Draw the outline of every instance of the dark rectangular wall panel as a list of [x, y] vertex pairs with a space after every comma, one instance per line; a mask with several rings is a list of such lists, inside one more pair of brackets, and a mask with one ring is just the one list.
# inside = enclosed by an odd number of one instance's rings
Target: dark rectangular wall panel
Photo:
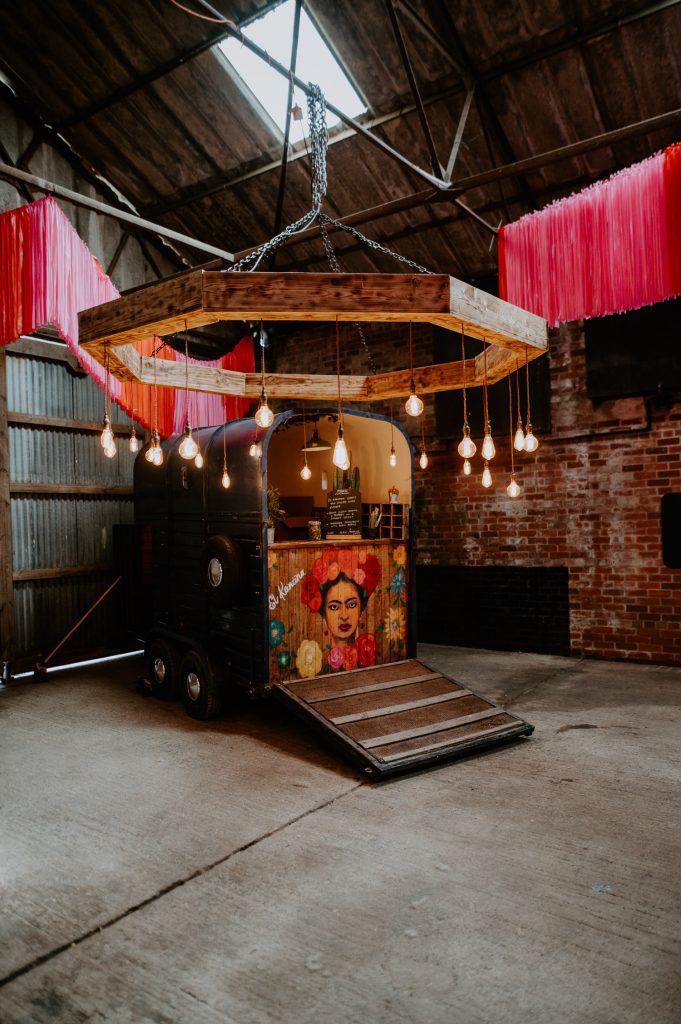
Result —
[[416, 569], [418, 642], [564, 655], [570, 655], [568, 579], [568, 569], [562, 567], [440, 566], [419, 565]]

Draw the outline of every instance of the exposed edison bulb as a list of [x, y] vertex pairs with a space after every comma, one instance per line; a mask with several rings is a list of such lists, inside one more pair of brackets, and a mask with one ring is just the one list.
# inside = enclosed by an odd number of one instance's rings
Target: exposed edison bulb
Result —
[[471, 475], [472, 469], [470, 461], [466, 459], [463, 464], [463, 471], [464, 475], [469, 476]]
[[140, 446], [140, 442], [133, 426], [131, 435], [129, 439], [129, 449], [131, 453], [135, 453], [139, 450]]
[[116, 445], [112, 438], [111, 444], [110, 444], [103, 448], [103, 452], [106, 457], [110, 459], [116, 455]]
[[507, 493], [510, 498], [515, 498], [519, 496], [521, 489], [514, 476], [512, 476], [511, 480], [506, 489]]
[[393, 445], [390, 451], [389, 459], [389, 463], [390, 467], [396, 467], [397, 463], [397, 456]]
[[228, 489], [230, 487], [231, 481], [230, 477], [227, 470], [226, 465], [223, 465], [223, 473], [221, 479], [221, 484], [224, 489]]
[[483, 487], [488, 488], [491, 486], [493, 481], [489, 466], [487, 461], [485, 461], [483, 474], [482, 477], [482, 483]]
[[343, 428], [339, 426], [338, 431], [338, 436], [335, 445], [332, 460], [335, 466], [343, 470], [349, 469], [349, 458], [346, 444], [343, 437]]
[[419, 463], [420, 467], [425, 470], [428, 466], [429, 462], [428, 456], [424, 448], [420, 453]]
[[254, 440], [249, 447], [249, 454], [252, 458], [256, 458], [260, 456], [261, 452], [261, 448], [259, 444]]
[[154, 448], [153, 463], [157, 467], [162, 465], [164, 460], [163, 452], [158, 439]]
[[311, 478], [312, 474], [310, 469], [307, 463], [305, 462], [301, 470], [300, 475], [302, 479], [307, 481]]
[[103, 429], [100, 438], [100, 443], [102, 448], [105, 449], [113, 444], [114, 444], [114, 436], [111, 428], [109, 415], [105, 415], [103, 422]]
[[525, 435], [522, 424], [521, 418], [519, 416], [517, 423], [517, 428], [514, 437], [513, 445], [516, 451], [520, 451], [524, 450], [525, 439]]
[[321, 487], [323, 491], [328, 491], [328, 478], [327, 474], [324, 469], [321, 474]]
[[154, 464], [155, 452], [155, 442], [153, 437], [145, 453], [145, 458], [150, 464]]
[[482, 457], [486, 460], [491, 460], [495, 455], [496, 449], [489, 429], [486, 430], [481, 450]]
[[181, 457], [186, 460], [191, 460], [195, 458], [198, 452], [198, 446], [192, 435], [192, 429], [188, 421], [185, 428], [185, 435], [178, 448], [178, 452]]
[[470, 437], [470, 429], [467, 423], [463, 429], [463, 437], [457, 448], [458, 454], [467, 460], [475, 455], [477, 447], [473, 440]]
[[539, 448], [539, 441], [533, 433], [531, 424], [528, 422], [526, 435], [524, 441], [524, 449], [526, 452], [533, 453]]
[[273, 422], [274, 415], [267, 403], [267, 398], [264, 391], [261, 397], [261, 403], [255, 415], [255, 420], [258, 426], [262, 428], [270, 427]]
[[200, 450], [199, 450], [194, 460], [196, 468], [200, 469], [204, 466], [204, 461], [203, 456]]
[[424, 407], [423, 401], [418, 397], [412, 387], [412, 391], [405, 404], [405, 409], [408, 415], [413, 417], [417, 417], [422, 414]]

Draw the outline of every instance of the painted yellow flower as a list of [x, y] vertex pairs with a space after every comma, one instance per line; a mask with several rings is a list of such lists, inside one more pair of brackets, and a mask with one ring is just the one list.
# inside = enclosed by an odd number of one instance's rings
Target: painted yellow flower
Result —
[[406, 617], [404, 609], [395, 607], [389, 610], [385, 619], [385, 632], [389, 643], [393, 643], [404, 640], [406, 625]]
[[407, 559], [405, 546], [401, 544], [394, 549], [393, 558], [396, 564], [401, 567], [405, 567]]
[[306, 678], [312, 677], [320, 673], [322, 666], [322, 652], [318, 643], [315, 640], [305, 639], [299, 645], [296, 656], [296, 666], [301, 677]]
[[268, 568], [271, 569], [276, 565], [278, 552], [276, 551], [272, 551], [268, 550]]

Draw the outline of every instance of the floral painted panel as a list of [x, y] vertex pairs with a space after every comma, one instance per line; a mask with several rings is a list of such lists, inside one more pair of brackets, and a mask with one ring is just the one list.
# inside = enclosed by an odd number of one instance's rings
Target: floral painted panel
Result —
[[345, 545], [293, 546], [271, 549], [268, 556], [269, 647], [271, 683], [360, 668], [405, 659], [407, 650], [408, 596], [408, 560], [406, 544], [383, 542], [357, 543]]

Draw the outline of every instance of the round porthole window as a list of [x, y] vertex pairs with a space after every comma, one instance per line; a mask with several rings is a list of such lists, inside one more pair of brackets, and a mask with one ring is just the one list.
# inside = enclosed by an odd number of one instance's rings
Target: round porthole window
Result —
[[217, 557], [211, 557], [208, 563], [208, 580], [210, 585], [215, 588], [218, 588], [222, 582], [223, 578], [223, 568], [221, 560]]

